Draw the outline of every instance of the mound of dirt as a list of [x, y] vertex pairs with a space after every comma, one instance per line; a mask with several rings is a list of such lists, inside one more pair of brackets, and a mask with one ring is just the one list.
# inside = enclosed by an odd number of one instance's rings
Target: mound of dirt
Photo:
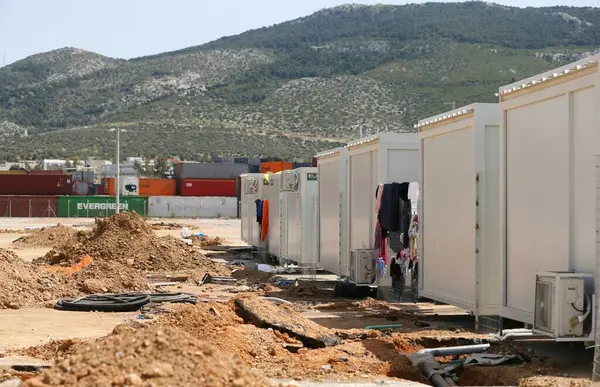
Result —
[[[365, 349], [362, 342], [352, 343], [334, 347], [315, 350], [304, 349], [299, 341], [275, 329], [263, 329], [251, 324], [246, 324], [236, 315], [234, 303], [202, 303], [194, 306], [184, 305], [173, 305], [168, 307], [169, 313], [162, 315], [158, 321], [159, 325], [176, 327], [224, 351], [236, 355], [245, 365], [259, 371], [267, 377], [278, 378], [295, 378], [299, 377], [314, 380], [321, 380], [331, 378], [342, 380], [368, 379], [374, 375], [383, 376], [387, 375], [392, 366], [391, 360], [379, 358]], [[403, 357], [396, 355], [403, 363], [402, 369], [410, 369], [413, 367]], [[393, 353], [392, 345], [386, 344], [391, 348], [388, 353]], [[418, 372], [411, 376], [418, 377]]]
[[30, 247], [48, 247], [55, 248], [59, 247], [65, 242], [70, 240], [75, 236], [76, 232], [72, 227], [62, 226], [60, 224], [54, 227], [47, 227], [35, 230], [30, 234], [19, 239], [14, 242], [15, 246]]
[[191, 237], [192, 244], [195, 246], [208, 247], [217, 246], [222, 246], [225, 240], [219, 237], [210, 237], [206, 236], [202, 237], [194, 234]]
[[43, 271], [34, 265], [26, 263], [12, 252], [0, 248], [0, 266], [2, 269], [0, 272], [0, 309], [4, 309], [8, 308], [15, 309], [39, 305], [49, 301], [53, 301], [63, 297], [72, 297], [80, 294], [73, 282], [63, 275]]
[[590, 380], [583, 378], [579, 378], [557, 377], [558, 373], [556, 369], [545, 362], [538, 360], [516, 367], [513, 365], [505, 365], [490, 367], [464, 367], [459, 374], [460, 385], [507, 385], [523, 387], [582, 387], [593, 386]]
[[526, 378], [520, 380], [518, 386], [521, 387], [586, 387], [594, 385], [590, 380], [581, 378], [551, 377], [546, 377], [536, 376], [534, 377]]
[[149, 287], [146, 276], [140, 271], [119, 262], [99, 261], [94, 261], [91, 265], [87, 266], [79, 272], [75, 273], [72, 278], [76, 281], [77, 287], [83, 292], [88, 294], [101, 293], [118, 293], [132, 291], [147, 291]]
[[163, 271], [171, 271], [189, 269], [200, 270], [215, 275], [227, 275], [231, 272], [226, 266], [214, 262], [180, 240], [170, 236], [160, 238], [156, 236], [151, 226], [134, 212], [130, 213], [120, 213], [106, 219], [97, 219], [95, 228], [90, 232], [80, 232], [73, 238], [58, 249], [51, 251], [44, 257], [34, 262], [39, 264], [70, 265], [77, 262], [82, 256], [87, 255], [92, 256], [95, 265], [103, 262], [112, 264], [117, 263], [136, 269], [150, 272]]
[[222, 352], [210, 345], [176, 328], [163, 326], [152, 325], [138, 330], [126, 330], [97, 341], [77, 350], [71, 355], [35, 379], [25, 382], [24, 386], [31, 387], [43, 385], [56, 386], [115, 386], [119, 385], [139, 386], [143, 385], [162, 386], [204, 386], [211, 387], [234, 386], [270, 386], [275, 385], [263, 377], [251, 371], [235, 360], [233, 355]]
[[192, 334], [205, 333], [227, 326], [244, 324], [244, 321], [235, 312], [233, 308], [233, 304], [231, 301], [226, 304], [217, 302], [199, 303], [195, 305], [189, 305], [175, 304], [165, 305], [165, 314], [162, 314], [159, 321], [163, 324], [180, 328]]
[[63, 340], [54, 340], [42, 345], [21, 349], [14, 351], [17, 355], [26, 356], [38, 359], [45, 360], [59, 361], [76, 352], [76, 350], [88, 345], [88, 342], [82, 340], [72, 339], [67, 339]]

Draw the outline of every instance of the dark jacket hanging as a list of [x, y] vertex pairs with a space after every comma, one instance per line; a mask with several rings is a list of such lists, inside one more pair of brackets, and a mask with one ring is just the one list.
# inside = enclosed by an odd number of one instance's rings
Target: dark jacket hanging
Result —
[[381, 200], [381, 205], [379, 213], [379, 217], [382, 229], [384, 229], [386, 234], [390, 231], [400, 231], [401, 225], [400, 219], [401, 217], [401, 201], [408, 200], [408, 189], [409, 183], [399, 183], [395, 182], [393, 183], [385, 184], [384, 187]]

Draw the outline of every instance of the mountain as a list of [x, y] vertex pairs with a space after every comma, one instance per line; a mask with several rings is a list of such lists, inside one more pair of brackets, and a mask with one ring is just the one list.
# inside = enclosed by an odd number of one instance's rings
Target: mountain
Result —
[[165, 154], [200, 160], [216, 156], [273, 156], [305, 158], [358, 136], [390, 131], [412, 131], [413, 124], [420, 118], [447, 110], [454, 101], [458, 106], [473, 102], [493, 102], [498, 87], [594, 53], [600, 45], [600, 8], [557, 7], [519, 8], [474, 1], [459, 3], [430, 3], [419, 5], [346, 5], [317, 12], [309, 16], [251, 31], [182, 50], [128, 60], [115, 59], [74, 48], [66, 48], [29, 57], [0, 69], [0, 121], [4, 126], [21, 129], [0, 137], [0, 159], [51, 157], [111, 157], [114, 153], [114, 134], [107, 130], [116, 127], [129, 129], [122, 137], [122, 154], [150, 156]]

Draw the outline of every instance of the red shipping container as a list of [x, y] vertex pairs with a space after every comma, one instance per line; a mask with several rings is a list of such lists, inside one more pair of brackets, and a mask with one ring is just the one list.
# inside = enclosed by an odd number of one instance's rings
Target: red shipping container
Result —
[[61, 175], [66, 174], [61, 170], [32, 170], [28, 172], [28, 173], [32, 175]]
[[0, 195], [68, 195], [72, 194], [71, 176], [67, 175], [58, 175], [46, 174], [34, 175], [28, 174], [26, 175], [0, 175]]
[[210, 180], [188, 179], [181, 179], [179, 185], [179, 192], [181, 196], [215, 197], [236, 197], [236, 180]]
[[57, 196], [0, 196], [0, 217], [56, 217], [57, 211]]

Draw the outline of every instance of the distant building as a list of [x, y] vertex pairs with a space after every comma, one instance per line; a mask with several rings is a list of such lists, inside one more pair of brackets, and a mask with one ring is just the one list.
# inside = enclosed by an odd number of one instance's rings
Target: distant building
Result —
[[44, 159], [42, 163], [42, 169], [45, 170], [50, 170], [65, 169], [67, 166], [67, 160], [55, 159]]

